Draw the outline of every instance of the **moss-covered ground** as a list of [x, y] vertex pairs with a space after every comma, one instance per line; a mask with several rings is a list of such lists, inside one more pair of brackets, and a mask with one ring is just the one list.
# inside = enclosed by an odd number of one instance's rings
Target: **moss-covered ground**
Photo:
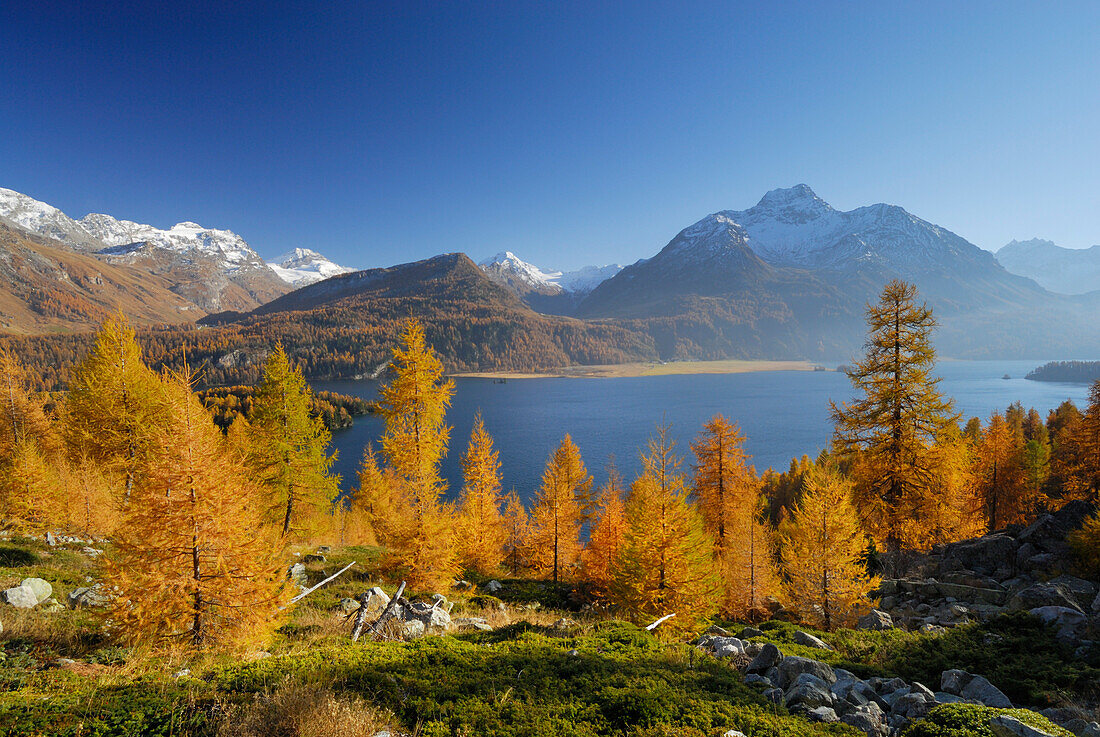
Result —
[[[423, 735], [720, 735], [733, 728], [750, 735], [800, 735], [859, 734], [844, 725], [813, 725], [764, 700], [757, 689], [746, 686], [731, 662], [714, 659], [691, 645], [695, 635], [660, 638], [628, 623], [580, 610], [570, 592], [542, 582], [504, 579], [504, 589], [492, 597], [473, 589], [452, 595], [455, 616], [483, 616], [495, 631], [431, 636], [410, 642], [349, 642], [349, 623], [335, 605], [377, 583], [392, 591], [392, 585], [380, 580], [378, 549], [351, 547], [308, 564], [313, 581], [355, 559], [359, 566], [303, 601], [261, 654], [185, 658], [121, 648], [111, 642], [101, 617], [88, 611], [20, 612], [0, 606], [0, 735], [29, 735], [217, 735], [219, 722], [237, 705], [251, 703], [256, 695], [305, 684], [359, 697], [391, 715], [401, 731]], [[1041, 706], [1077, 703], [1096, 696], [1100, 664], [1077, 661], [1033, 619], [1015, 617], [934, 636], [894, 631], [817, 633], [837, 649], [815, 650], [793, 644], [794, 626], [776, 621], [759, 625], [763, 639], [777, 643], [785, 652], [825, 660], [863, 675], [896, 675], [937, 688], [941, 670], [954, 666], [984, 674], [1018, 703]], [[52, 548], [28, 539], [0, 543], [0, 588], [34, 575], [52, 581], [58, 600], [95, 575], [94, 561], [76, 549]], [[914, 736], [967, 734], [954, 725], [976, 717], [966, 710], [941, 708]], [[720, 622], [737, 635], [744, 625]]]

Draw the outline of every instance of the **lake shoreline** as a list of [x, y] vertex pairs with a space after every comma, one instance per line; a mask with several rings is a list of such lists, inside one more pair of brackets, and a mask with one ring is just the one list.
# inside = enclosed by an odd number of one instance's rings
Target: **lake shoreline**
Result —
[[451, 374], [451, 376], [463, 378], [514, 379], [571, 378], [627, 378], [676, 375], [727, 374], [779, 371], [814, 371], [819, 365], [808, 361], [758, 360], [717, 360], [711, 361], [642, 362], [636, 363], [568, 367], [538, 372], [468, 372]]

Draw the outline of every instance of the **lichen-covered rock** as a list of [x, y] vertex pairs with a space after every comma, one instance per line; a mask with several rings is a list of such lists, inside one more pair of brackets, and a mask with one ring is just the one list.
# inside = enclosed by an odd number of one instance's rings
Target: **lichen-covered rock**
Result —
[[857, 625], [857, 629], [862, 630], [868, 630], [881, 631], [891, 629], [895, 627], [892, 616], [888, 612], [877, 609], [873, 609], [858, 619]]
[[1003, 693], [982, 676], [974, 676], [962, 690], [959, 695], [966, 700], [997, 708], [1012, 708], [1012, 703]]
[[819, 638], [813, 635], [800, 630], [797, 630], [794, 634], [793, 638], [796, 643], [808, 647], [826, 650], [832, 650], [833, 648]]
[[0, 591], [0, 601], [18, 609], [31, 609], [38, 605], [39, 601], [34, 591], [28, 587], [21, 585]]
[[783, 659], [783, 655], [775, 645], [771, 643], [765, 643], [760, 651], [746, 669], [746, 673], [766, 674], [769, 668], [776, 666]]
[[999, 715], [990, 719], [989, 727], [997, 737], [1054, 737], [1051, 733], [1028, 725], [1013, 717], [1006, 715]]

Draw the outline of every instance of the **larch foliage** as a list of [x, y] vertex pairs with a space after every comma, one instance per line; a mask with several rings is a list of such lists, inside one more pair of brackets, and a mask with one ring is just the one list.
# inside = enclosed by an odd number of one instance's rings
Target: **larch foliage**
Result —
[[53, 429], [43, 410], [41, 401], [29, 392], [23, 366], [12, 356], [0, 348], [0, 527], [21, 532], [40, 532], [63, 521], [65, 506]]
[[549, 457], [531, 514], [531, 532], [528, 547], [531, 563], [537, 576], [550, 577], [555, 584], [572, 576], [581, 552], [580, 533], [584, 519], [586, 502], [589, 498], [593, 480], [588, 473], [578, 447], [567, 433], [558, 448]]
[[1022, 433], [1013, 428], [1001, 413], [995, 412], [983, 434], [982, 439], [975, 452], [975, 461], [972, 474], [974, 486], [978, 492], [988, 529], [997, 530], [1009, 524], [1025, 522], [1035, 512], [1040, 498], [1032, 496], [1024, 474]]
[[1089, 404], [1074, 432], [1074, 439], [1076, 462], [1074, 466], [1071, 481], [1073, 496], [1095, 503], [1100, 501], [1100, 379], [1092, 384], [1089, 393]]
[[514, 488], [504, 499], [503, 517], [506, 534], [504, 546], [504, 565], [514, 578], [521, 570], [526, 569], [529, 565], [527, 558], [527, 547], [530, 536], [530, 522], [528, 513]]
[[97, 334], [91, 351], [77, 367], [66, 398], [64, 432], [70, 455], [74, 457], [85, 455], [121, 480], [122, 487], [118, 492], [124, 503], [128, 503], [139, 470], [147, 466], [149, 454], [156, 448], [154, 439], [160, 436], [165, 414], [162, 382], [145, 364], [133, 330], [124, 316], [120, 314], [105, 321]]
[[159, 452], [149, 455], [115, 538], [115, 552], [105, 562], [105, 582], [114, 595], [109, 616], [125, 642], [175, 648], [232, 650], [255, 645], [266, 639], [281, 620], [277, 610], [286, 600], [283, 569], [276, 555], [279, 535], [262, 523], [261, 492], [242, 463], [227, 451], [220, 431], [192, 392], [188, 376], [172, 376], [167, 380], [169, 417], [158, 443]]
[[372, 445], [368, 443], [365, 448], [358, 475], [358, 484], [353, 493], [349, 502], [349, 511], [362, 515], [371, 528], [371, 535], [377, 544], [388, 545], [392, 539], [393, 525], [398, 516], [402, 503], [394, 497], [398, 487], [380, 466], [378, 457]]
[[501, 509], [503, 501], [500, 471], [499, 453], [494, 449], [492, 439], [486, 430], [479, 413], [475, 419], [468, 450], [462, 460], [463, 482], [456, 526], [458, 548], [460, 559], [465, 569], [489, 576], [498, 570], [503, 560], [507, 531]]
[[622, 549], [626, 528], [626, 522], [623, 484], [616, 468], [612, 464], [608, 470], [608, 481], [599, 489], [596, 512], [589, 534], [589, 541], [582, 554], [582, 575], [590, 596], [599, 601], [606, 601], [610, 599], [613, 580], [613, 573]]
[[769, 525], [762, 520], [761, 483], [747, 463], [743, 446], [745, 438], [736, 425], [719, 414], [708, 422], [691, 446], [695, 456], [693, 494], [704, 520], [706, 531], [715, 540], [714, 558], [722, 574], [723, 592], [721, 610], [724, 615], [753, 621], [763, 618], [766, 613], [766, 603], [779, 593], [778, 579], [775, 572], [773, 534]]
[[445, 416], [454, 392], [454, 382], [443, 378], [443, 366], [427, 342], [423, 328], [416, 320], [406, 322], [399, 345], [393, 351], [393, 378], [382, 388], [379, 407], [387, 425], [382, 440], [382, 452], [397, 488], [393, 497], [400, 501], [394, 519], [388, 521], [389, 549], [406, 568], [408, 584], [414, 588], [432, 588], [450, 584], [460, 569], [453, 538], [453, 510], [440, 499], [446, 488], [438, 467], [446, 452], [451, 428], [445, 424]]
[[852, 484], [834, 469], [815, 466], [809, 474], [801, 501], [795, 510], [781, 540], [781, 558], [786, 578], [788, 600], [808, 622], [827, 630], [853, 623], [860, 612], [868, 606], [867, 594], [877, 585], [877, 581], [868, 575], [862, 563], [862, 557], [868, 543], [853, 503]]
[[676, 614], [662, 628], [683, 631], [692, 629], [699, 620], [710, 616], [715, 612], [720, 586], [712, 560], [713, 540], [706, 533], [701, 515], [690, 502], [686, 479], [679, 469], [680, 464], [666, 426], [661, 426], [642, 458], [644, 472], [632, 483], [625, 507], [626, 524], [621, 551], [613, 575], [612, 599], [630, 618], [640, 623], [670, 614]]
[[[916, 546], [923, 549], [936, 544], [944, 544], [985, 534], [987, 527], [981, 499], [973, 478], [974, 442], [955, 425], [943, 433], [930, 450], [931, 465], [934, 470], [932, 493], [933, 506], [930, 511], [931, 524], [927, 524], [925, 542]], [[906, 536], [916, 537], [915, 532]]]
[[0, 459], [9, 457], [20, 442], [32, 439], [45, 454], [52, 455], [56, 448], [53, 428], [43, 409], [43, 403], [29, 391], [25, 369], [15, 356], [0, 347]]
[[86, 456], [80, 456], [61, 465], [66, 505], [66, 527], [80, 537], [106, 537], [112, 535], [119, 521], [118, 497], [111, 490], [118, 486], [93, 462]]
[[320, 418], [312, 413], [312, 392], [300, 370], [292, 367], [281, 345], [274, 349], [266, 361], [262, 383], [255, 390], [249, 433], [249, 462], [258, 472], [260, 481], [266, 492], [264, 507], [267, 522], [279, 529], [283, 537], [307, 538], [320, 527], [338, 491], [339, 478], [329, 473], [337, 454], [327, 455], [331, 435]]
[[905, 538], [905, 531], [928, 527], [935, 477], [928, 449], [945, 428], [959, 420], [950, 401], [943, 397], [932, 374], [936, 358], [931, 336], [937, 324], [929, 307], [916, 302], [916, 287], [895, 279], [886, 285], [877, 304], [867, 306], [868, 335], [864, 354], [847, 373], [859, 396], [850, 403], [831, 404], [834, 427], [834, 447], [841, 457], [851, 463], [856, 480], [857, 505], [872, 535], [894, 553], [915, 542]]

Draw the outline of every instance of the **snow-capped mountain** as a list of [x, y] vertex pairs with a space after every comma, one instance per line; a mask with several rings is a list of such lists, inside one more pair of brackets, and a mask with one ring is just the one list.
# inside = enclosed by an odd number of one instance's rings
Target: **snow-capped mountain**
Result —
[[282, 258], [278, 267], [269, 264], [238, 234], [230, 230], [210, 228], [186, 220], [166, 229], [94, 212], [76, 220], [54, 207], [12, 190], [0, 189], [0, 215], [24, 230], [53, 239], [73, 250], [91, 254], [108, 263], [142, 268], [173, 283], [172, 290], [209, 312], [252, 309], [297, 287], [346, 270], [313, 251], [298, 249]]
[[1100, 245], [1082, 249], [1072, 249], [1058, 246], [1051, 241], [1036, 238], [1025, 241], [1014, 240], [997, 251], [996, 258], [1009, 272], [1033, 279], [1048, 290], [1064, 294], [1080, 294], [1100, 290]]
[[348, 273], [355, 270], [340, 266], [313, 250], [304, 248], [297, 248], [292, 251], [280, 257], [275, 264], [270, 264], [270, 268], [283, 280], [296, 287], [306, 286], [339, 274]]
[[547, 314], [571, 314], [582, 299], [600, 284], [616, 274], [623, 268], [619, 265], [591, 266], [568, 272], [543, 269], [524, 261], [511, 252], [505, 251], [483, 261], [478, 266], [491, 280], [515, 293], [534, 309]]
[[94, 251], [103, 247], [102, 243], [88, 232], [83, 225], [57, 208], [10, 189], [0, 188], [0, 215], [24, 230], [51, 238], [67, 245], [73, 249], [84, 252]]
[[904, 278], [911, 278], [930, 269], [939, 269], [947, 262], [967, 261], [983, 268], [996, 267], [995, 261], [985, 252], [954, 233], [924, 220], [895, 205], [877, 204], [839, 212], [819, 197], [804, 183], [793, 187], [769, 191], [753, 208], [715, 213], [690, 227], [705, 230], [710, 220], [717, 226], [727, 223], [739, 225], [744, 231], [748, 246], [767, 263], [777, 266], [819, 269], [857, 270], [875, 266], [885, 268]]
[[572, 271], [546, 270], [524, 261], [508, 250], [481, 262], [479, 266], [491, 279], [523, 293], [534, 291], [546, 294], [558, 294], [564, 292], [575, 294], [586, 294], [604, 281], [620, 271], [622, 266], [615, 264], [600, 266], [588, 266]]

